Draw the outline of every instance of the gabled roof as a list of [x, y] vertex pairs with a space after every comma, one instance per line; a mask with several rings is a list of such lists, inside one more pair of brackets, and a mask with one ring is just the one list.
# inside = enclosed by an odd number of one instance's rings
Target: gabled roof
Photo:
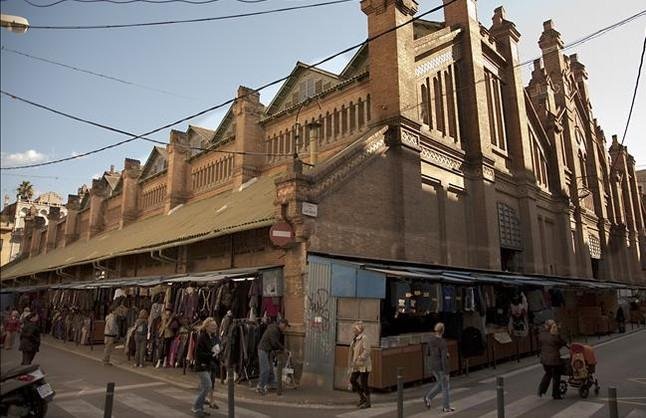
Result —
[[189, 125], [187, 132], [187, 133], [194, 132], [206, 143], [210, 143], [213, 139], [215, 134], [215, 132], [209, 129], [201, 127], [194, 125]]
[[116, 173], [108, 174], [110, 173], [105, 173], [103, 177], [106, 181], [107, 182], [110, 189], [110, 192], [113, 192], [118, 183], [120, 179], [120, 173]]
[[232, 109], [232, 107], [230, 107], [215, 132], [213, 138], [213, 142], [217, 143], [226, 139], [233, 135], [234, 135], [234, 119]]
[[339, 78], [344, 79], [348, 79], [365, 72], [368, 71], [368, 51], [369, 45], [364, 43], [350, 60], [345, 67], [340, 73]]
[[433, 33], [439, 30], [444, 28], [446, 26], [444, 22], [431, 21], [422, 19], [418, 19], [413, 23], [414, 33], [414, 38], [418, 39]]
[[177, 246], [230, 234], [235, 232], [265, 227], [273, 224], [275, 215], [275, 177], [265, 176], [248, 182], [246, 186], [205, 199], [178, 206], [169, 212], [138, 221], [119, 229], [108, 231], [87, 240], [78, 240], [65, 247], [60, 247], [46, 253], [19, 261], [1, 269], [1, 281], [57, 269], [130, 254], [146, 253], [153, 250]]
[[150, 173], [150, 171], [157, 160], [161, 158], [163, 161], [167, 161], [167, 152], [165, 148], [158, 146], [154, 146], [150, 153], [142, 170], [140, 177], [140, 179], [144, 179], [155, 173]]
[[299, 61], [296, 65], [267, 108], [266, 115], [270, 115], [280, 110], [280, 108], [289, 97], [289, 95], [297, 85], [298, 80], [305, 74], [310, 73], [314, 73], [319, 75], [327, 81], [334, 83], [339, 83], [339, 77], [335, 74], [328, 71], [313, 67]]

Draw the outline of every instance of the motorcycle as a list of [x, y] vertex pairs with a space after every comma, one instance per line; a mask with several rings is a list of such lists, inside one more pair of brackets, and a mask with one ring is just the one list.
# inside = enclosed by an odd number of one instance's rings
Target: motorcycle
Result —
[[19, 417], [40, 418], [45, 417], [49, 403], [53, 400], [55, 393], [51, 385], [45, 382], [45, 375], [39, 365], [23, 365], [7, 368], [0, 376], [0, 417]]

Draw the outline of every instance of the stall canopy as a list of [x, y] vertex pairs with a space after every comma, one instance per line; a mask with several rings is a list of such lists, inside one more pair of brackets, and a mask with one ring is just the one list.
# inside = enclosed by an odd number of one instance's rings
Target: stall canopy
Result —
[[574, 278], [540, 275], [526, 275], [512, 273], [462, 269], [454, 269], [430, 266], [426, 267], [398, 261], [384, 261], [383, 263], [373, 260], [362, 262], [350, 257], [322, 254], [316, 254], [317, 257], [323, 257], [341, 264], [350, 265], [357, 269], [373, 272], [392, 277], [418, 279], [441, 283], [464, 285], [475, 284], [495, 284], [505, 286], [524, 286], [570, 288], [606, 290], [631, 289], [643, 289], [644, 286], [613, 282]]
[[151, 287], [162, 284], [166, 284], [170, 285], [178, 283], [185, 283], [189, 282], [198, 283], [205, 283], [214, 282], [226, 279], [241, 279], [254, 278], [264, 271], [271, 270], [283, 267], [275, 265], [270, 265], [261, 267], [245, 268], [241, 268], [207, 272], [191, 274], [183, 274], [168, 276], [154, 276], [122, 278], [106, 280], [98, 280], [59, 284], [32, 286], [28, 286], [9, 288], [2, 288], [2, 293], [24, 293], [50, 289], [60, 289], [83, 290], [103, 288], [134, 287]]
[[150, 217], [128, 225], [123, 228], [104, 232], [88, 240], [79, 240], [60, 248], [4, 266], [2, 270], [1, 281], [10, 279], [125, 255], [143, 253], [212, 238], [240, 231], [269, 226], [275, 222], [275, 177], [264, 177], [247, 183], [247, 187], [236, 189], [209, 198], [179, 206], [166, 213]]

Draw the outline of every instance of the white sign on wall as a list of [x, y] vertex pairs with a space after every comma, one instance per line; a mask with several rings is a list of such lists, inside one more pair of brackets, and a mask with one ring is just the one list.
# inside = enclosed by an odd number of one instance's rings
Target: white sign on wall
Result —
[[318, 215], [318, 205], [313, 203], [306, 202], [302, 202], [302, 214], [308, 216], [313, 217], [317, 217]]

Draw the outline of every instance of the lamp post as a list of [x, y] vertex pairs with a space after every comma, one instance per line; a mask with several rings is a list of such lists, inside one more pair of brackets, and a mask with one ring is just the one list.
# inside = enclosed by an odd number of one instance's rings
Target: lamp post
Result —
[[0, 26], [7, 29], [9, 31], [17, 33], [25, 33], [28, 29], [30, 25], [27, 19], [19, 16], [15, 16], [6, 14], [0, 14]]

